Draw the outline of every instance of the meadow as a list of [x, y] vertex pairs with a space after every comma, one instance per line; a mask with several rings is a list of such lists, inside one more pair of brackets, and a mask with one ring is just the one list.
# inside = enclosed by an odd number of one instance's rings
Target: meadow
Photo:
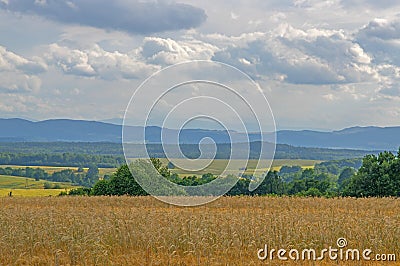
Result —
[[[77, 188], [66, 182], [53, 182], [42, 180], [37, 181], [32, 178], [21, 177], [0, 175], [0, 197], [7, 197], [11, 191], [13, 197], [38, 197], [53, 196], [57, 196], [63, 191], [68, 191], [73, 188]], [[53, 188], [49, 189], [44, 189], [45, 183], [49, 183], [51, 187], [59, 187], [56, 189]]]
[[[31, 166], [11, 165], [0, 165], [1, 168], [11, 167], [12, 168], [23, 168], [23, 169], [27, 167], [34, 168], [34, 169], [38, 168], [42, 169], [48, 173], [51, 174], [55, 172], [60, 172], [60, 171], [69, 169], [74, 171], [77, 172], [78, 172], [78, 167], [58, 166]], [[116, 170], [116, 168], [99, 168], [99, 174], [100, 176], [104, 176], [105, 174], [109, 175], [115, 172]], [[88, 168], [83, 168], [84, 172], [87, 172]]]
[[0, 175], [0, 188], [9, 190], [12, 189], [42, 189], [44, 188], [44, 184], [47, 183], [51, 184], [52, 186], [56, 185], [60, 188], [72, 188], [71, 183], [63, 182], [51, 182], [44, 180], [40, 180], [36, 181], [35, 179], [31, 178], [12, 176], [10, 176]]
[[[292, 159], [277, 159], [273, 160], [271, 169], [268, 166], [270, 162], [266, 160], [262, 161], [257, 169], [257, 160], [248, 160], [247, 164], [247, 168], [244, 172], [244, 174], [251, 175], [255, 173], [259, 174], [267, 172], [268, 170], [274, 170], [279, 171], [283, 165], [292, 166], [297, 165], [303, 168], [314, 168], [315, 164], [319, 163], [322, 161], [314, 160]], [[194, 172], [185, 170], [178, 167], [169, 170], [173, 173], [177, 173], [181, 177], [185, 176], [194, 175], [198, 176], [204, 174], [210, 173], [215, 175], [219, 175], [225, 169], [228, 164], [229, 160], [221, 159], [215, 159], [205, 168], [200, 171]], [[242, 165], [247, 160], [231, 159], [232, 165]], [[161, 162], [165, 165], [169, 164], [168, 163], [168, 159], [160, 158]], [[183, 159], [175, 159], [178, 164], [181, 161], [186, 161]], [[206, 159], [199, 159], [200, 163], [198, 164], [202, 164], [201, 160], [202, 161], [209, 161]], [[239, 171], [239, 166], [236, 168], [231, 168]], [[234, 171], [235, 174], [238, 171]]]
[[[187, 171], [177, 168], [171, 169], [171, 172], [179, 174], [180, 176], [191, 175], [200, 175], [208, 173], [219, 174], [225, 168], [229, 161], [224, 159], [214, 159], [206, 168], [202, 170], [197, 172]], [[284, 165], [290, 166], [297, 165], [303, 168], [313, 168], [315, 164], [322, 162], [318, 160], [290, 159], [275, 159], [272, 164], [272, 170], [278, 171]], [[0, 165], [0, 167], [4, 168], [8, 167], [15, 168], [24, 168], [28, 167], [35, 168], [40, 168], [50, 174], [64, 170], [69, 169], [77, 172], [79, 167], [55, 166], [30, 166], [8, 165]], [[246, 169], [245, 174], [249, 174], [253, 173], [255, 168], [256, 168], [257, 160], [248, 160], [247, 171]], [[99, 168], [99, 176], [110, 175], [115, 172], [117, 168]], [[265, 161], [260, 165], [263, 166], [257, 169], [263, 172], [270, 170], [267, 166], [269, 162]], [[233, 164], [240, 165], [247, 160], [232, 159]], [[164, 165], [168, 165], [168, 159], [164, 158], [159, 158]], [[178, 161], [186, 161], [183, 159], [175, 159]], [[85, 173], [89, 168], [83, 168]], [[198, 160], [201, 161], [202, 159]]]
[[327, 258], [323, 261], [289, 261], [285, 263], [277, 259], [260, 261], [257, 256], [258, 250], [266, 244], [271, 248], [298, 249], [313, 248], [319, 251], [329, 246], [336, 247], [337, 238], [345, 237], [349, 243], [346, 248], [371, 249], [374, 254], [395, 254], [398, 261], [400, 254], [400, 199], [392, 198], [335, 198], [263, 197], [223, 197], [207, 205], [189, 208], [177, 207], [165, 204], [151, 197], [62, 197], [12, 198], [2, 197], [0, 201], [0, 265], [283, 265], [396, 265], [396, 262], [360, 261], [356, 262], [342, 261], [332, 261]]

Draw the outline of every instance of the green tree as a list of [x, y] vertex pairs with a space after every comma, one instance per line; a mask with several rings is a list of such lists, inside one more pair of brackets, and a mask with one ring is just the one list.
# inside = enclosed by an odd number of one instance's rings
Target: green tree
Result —
[[109, 195], [113, 193], [110, 193], [110, 184], [108, 180], [100, 180], [93, 186], [91, 194], [94, 195], [98, 195], [96, 196], [103, 195]]
[[339, 188], [343, 188], [344, 187], [348, 184], [350, 180], [356, 173], [355, 169], [351, 167], [345, 167], [341, 172], [338, 178], [338, 182]]
[[322, 195], [322, 194], [318, 188], [312, 187], [310, 188], [306, 191], [300, 193], [301, 196], [306, 196], [317, 197], [321, 197]]
[[159, 173], [161, 175], [164, 177], [169, 178], [171, 174], [168, 168], [168, 167], [163, 166], [161, 160], [157, 158], [151, 158], [150, 160], [154, 167]]
[[73, 189], [68, 192], [68, 195], [73, 196], [89, 196], [91, 192], [91, 189], [89, 188], [75, 188], [77, 189]]
[[362, 197], [365, 196], [375, 196], [379, 197], [392, 196], [398, 196], [400, 192], [400, 173], [399, 154], [396, 156], [390, 152], [382, 152], [378, 156], [372, 155], [368, 155], [363, 158], [362, 165], [357, 174], [353, 176], [344, 189], [343, 194], [350, 196]]
[[97, 180], [98, 182], [99, 176], [99, 170], [97, 166], [98, 165], [92, 164], [89, 167], [88, 172], [86, 174], [86, 185], [88, 186], [92, 186]]
[[44, 185], [44, 189], [52, 189], [53, 187], [53, 185], [51, 183], [47, 182], [45, 182]]
[[147, 195], [147, 192], [142, 189], [142, 188], [137, 182], [132, 175], [128, 166], [126, 165], [122, 165], [124, 166], [119, 167], [117, 171], [111, 178], [108, 182], [109, 184], [109, 188], [108, 193], [111, 195], [131, 195], [136, 196], [143, 195]]

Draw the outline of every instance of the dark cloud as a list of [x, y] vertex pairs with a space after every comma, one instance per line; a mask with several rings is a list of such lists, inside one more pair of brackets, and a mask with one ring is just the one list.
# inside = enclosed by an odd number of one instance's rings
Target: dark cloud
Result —
[[375, 63], [388, 63], [400, 66], [400, 47], [399, 43], [400, 37], [400, 19], [398, 18], [393, 20], [381, 19], [375, 19], [367, 24], [366, 26], [359, 30], [355, 36], [356, 40], [365, 51], [373, 55]]
[[73, 0], [69, 1], [63, 0], [9, 0], [7, 1], [0, 1], [0, 6], [4, 9], [25, 14], [31, 14], [41, 16], [47, 19], [63, 23], [85, 25], [99, 28], [124, 31], [130, 33], [146, 34], [150, 33], [175, 30], [186, 29], [196, 27], [203, 23], [207, 17], [204, 10], [188, 5], [184, 4], [156, 1], [150, 2], [119, 0], [115, 1], [105, 0]]

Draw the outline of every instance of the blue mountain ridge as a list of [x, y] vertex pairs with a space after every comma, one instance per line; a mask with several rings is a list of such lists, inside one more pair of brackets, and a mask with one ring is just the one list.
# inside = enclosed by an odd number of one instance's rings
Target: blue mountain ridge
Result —
[[[55, 119], [33, 122], [28, 120], [16, 118], [9, 119], [0, 119], [0, 141], [5, 142], [17, 141], [44, 142], [56, 141], [81, 142], [122, 142], [122, 126], [103, 122], [81, 120], [59, 119]], [[377, 127], [373, 126], [365, 127], [359, 127], [357, 126], [335, 131], [326, 132], [310, 130], [280, 130], [276, 132], [277, 139], [277, 143], [305, 147], [358, 149], [367, 150], [397, 150], [400, 145], [400, 127]], [[212, 138], [217, 144], [233, 142], [230, 138], [229, 133], [235, 140], [248, 140], [252, 142], [261, 140], [261, 133], [249, 133], [248, 136], [243, 133], [231, 131], [199, 129], [182, 129], [180, 133], [174, 129], [162, 129], [156, 126], [149, 126], [145, 128], [138, 126], [127, 126], [125, 129], [126, 140], [133, 143], [142, 141], [144, 134], [147, 143], [161, 143], [161, 132], [163, 132], [163, 139], [164, 143], [176, 143], [179, 135], [179, 143], [192, 144], [197, 144], [202, 139], [206, 137]], [[274, 142], [274, 135], [271, 133], [263, 133], [263, 140], [269, 142]]]

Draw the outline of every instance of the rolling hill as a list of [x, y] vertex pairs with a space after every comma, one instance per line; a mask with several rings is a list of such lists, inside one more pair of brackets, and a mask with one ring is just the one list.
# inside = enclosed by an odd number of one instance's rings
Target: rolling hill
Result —
[[[14, 118], [16, 119], [0, 119], [0, 142], [53, 142], [57, 141], [66, 142], [110, 142], [121, 143], [122, 126], [120, 125], [94, 121], [59, 119], [34, 122], [22, 119]], [[353, 127], [340, 130], [327, 132], [307, 130], [296, 131], [292, 130], [283, 130], [277, 131], [277, 143], [300, 147], [353, 149], [368, 150], [389, 150], [393, 151], [397, 150], [400, 145], [400, 127], [374, 127]], [[211, 137], [217, 144], [230, 143], [229, 133], [237, 139], [243, 140], [246, 135], [242, 133], [217, 130], [195, 129], [184, 129], [180, 132], [179, 139], [179, 143], [190, 144], [195, 144], [205, 137]], [[134, 143], [140, 141], [145, 133], [147, 143], [152, 143], [156, 144], [161, 142], [161, 127], [149, 126], [145, 128], [138, 126], [130, 126], [126, 128], [127, 141]], [[177, 130], [171, 129], [164, 129], [164, 143], [172, 143], [176, 142]], [[252, 142], [261, 140], [260, 133], [249, 133], [249, 140]], [[263, 133], [264, 141], [273, 142], [273, 134], [269, 133]]]

